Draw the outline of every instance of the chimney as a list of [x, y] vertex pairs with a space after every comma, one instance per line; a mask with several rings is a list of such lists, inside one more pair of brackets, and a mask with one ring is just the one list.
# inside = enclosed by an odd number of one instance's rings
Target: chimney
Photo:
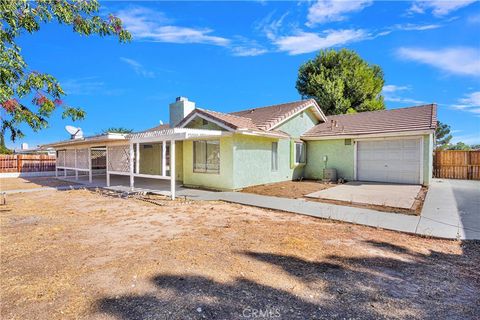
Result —
[[28, 150], [29, 148], [28, 144], [26, 143], [22, 143], [21, 146], [21, 150]]
[[190, 113], [195, 109], [195, 103], [191, 101], [187, 100], [189, 99], [185, 97], [177, 97], [175, 102], [170, 104], [169, 107], [169, 117], [170, 115], [169, 123], [171, 128], [173, 128], [181, 121]]

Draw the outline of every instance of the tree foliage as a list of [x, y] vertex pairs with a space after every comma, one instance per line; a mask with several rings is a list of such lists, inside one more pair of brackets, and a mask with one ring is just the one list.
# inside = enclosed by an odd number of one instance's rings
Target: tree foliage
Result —
[[451, 144], [446, 148], [449, 150], [461, 150], [466, 151], [471, 150], [471, 147], [468, 145], [462, 142], [457, 142], [456, 144], [452, 145]]
[[126, 134], [134, 132], [133, 131], [133, 129], [126, 128], [122, 127], [110, 127], [103, 130], [102, 129], [102, 134], [113, 133], [122, 133]]
[[299, 70], [296, 85], [298, 92], [305, 98], [311, 98], [315, 99], [325, 113], [325, 114], [330, 115], [379, 110], [385, 109], [384, 99], [381, 93], [384, 83], [383, 72], [379, 66], [369, 64], [364, 60], [355, 52], [351, 50], [343, 49], [339, 51], [331, 50], [323, 50], [313, 59], [308, 61], [301, 66]]
[[447, 124], [437, 121], [437, 127], [435, 132], [436, 142], [436, 148], [439, 149], [444, 149], [449, 146], [452, 136], [450, 133], [450, 126]]
[[100, 7], [97, 0], [37, 0], [33, 1], [21, 0], [0, 0], [0, 103], [3, 110], [1, 117], [1, 123], [2, 133], [9, 130], [12, 141], [24, 135], [20, 128], [21, 123], [25, 123], [35, 131], [47, 127], [49, 116], [59, 107], [63, 109], [62, 117], [75, 120], [84, 118], [85, 112], [80, 108], [69, 106], [62, 99], [65, 93], [56, 78], [49, 74], [31, 70], [23, 58], [17, 40], [20, 35], [26, 33], [32, 34], [40, 30], [42, 24], [56, 21], [61, 24], [71, 25], [74, 32], [87, 36], [94, 34], [102, 36], [117, 36], [120, 42], [126, 42], [131, 40], [131, 34], [122, 28], [122, 22], [117, 17], [110, 15], [107, 20], [97, 15]]

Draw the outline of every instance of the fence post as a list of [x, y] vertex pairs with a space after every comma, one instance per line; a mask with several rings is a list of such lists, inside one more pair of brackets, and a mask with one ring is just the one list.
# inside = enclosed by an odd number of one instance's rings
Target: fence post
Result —
[[22, 165], [23, 167], [22, 160], [22, 155], [17, 155], [17, 172], [22, 172]]

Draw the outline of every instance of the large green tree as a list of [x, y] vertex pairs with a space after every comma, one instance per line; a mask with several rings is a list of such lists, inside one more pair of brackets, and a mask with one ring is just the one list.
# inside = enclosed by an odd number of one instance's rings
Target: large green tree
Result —
[[369, 64], [364, 60], [355, 52], [351, 50], [343, 49], [339, 51], [331, 50], [323, 50], [313, 59], [308, 61], [301, 66], [299, 70], [296, 85], [298, 92], [305, 98], [311, 98], [315, 99], [325, 113], [329, 115], [379, 110], [385, 109], [384, 99], [381, 93], [384, 83], [383, 72], [379, 66]]
[[121, 20], [112, 15], [105, 19], [98, 15], [100, 6], [97, 0], [37, 0], [33, 1], [21, 0], [0, 0], [0, 101], [2, 109], [1, 118], [1, 134], [8, 130], [13, 141], [24, 134], [19, 127], [25, 123], [35, 131], [39, 130], [48, 126], [48, 119], [57, 108], [63, 108], [62, 116], [74, 120], [82, 119], [86, 113], [80, 108], [70, 106], [61, 99], [65, 93], [56, 78], [49, 74], [36, 71], [30, 69], [22, 56], [21, 49], [17, 41], [21, 34], [38, 32], [42, 24], [56, 21], [61, 24], [72, 26], [74, 32], [87, 36], [94, 34], [102, 36], [117, 36], [120, 42], [126, 42], [131, 40], [131, 34], [123, 29]]
[[436, 143], [436, 148], [439, 149], [444, 149], [449, 146], [452, 136], [450, 133], [450, 126], [447, 124], [437, 121], [437, 126], [435, 131]]
[[471, 147], [468, 145], [462, 142], [457, 142], [457, 143], [453, 145], [449, 145], [447, 149], [450, 150], [459, 150], [466, 151], [471, 150]]

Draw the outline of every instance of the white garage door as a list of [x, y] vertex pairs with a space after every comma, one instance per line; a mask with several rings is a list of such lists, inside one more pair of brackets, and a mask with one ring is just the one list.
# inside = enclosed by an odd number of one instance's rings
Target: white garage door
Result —
[[391, 182], [395, 183], [416, 184], [421, 184], [421, 138], [407, 139], [377, 140], [365, 141], [357, 141], [357, 180], [364, 181]]

